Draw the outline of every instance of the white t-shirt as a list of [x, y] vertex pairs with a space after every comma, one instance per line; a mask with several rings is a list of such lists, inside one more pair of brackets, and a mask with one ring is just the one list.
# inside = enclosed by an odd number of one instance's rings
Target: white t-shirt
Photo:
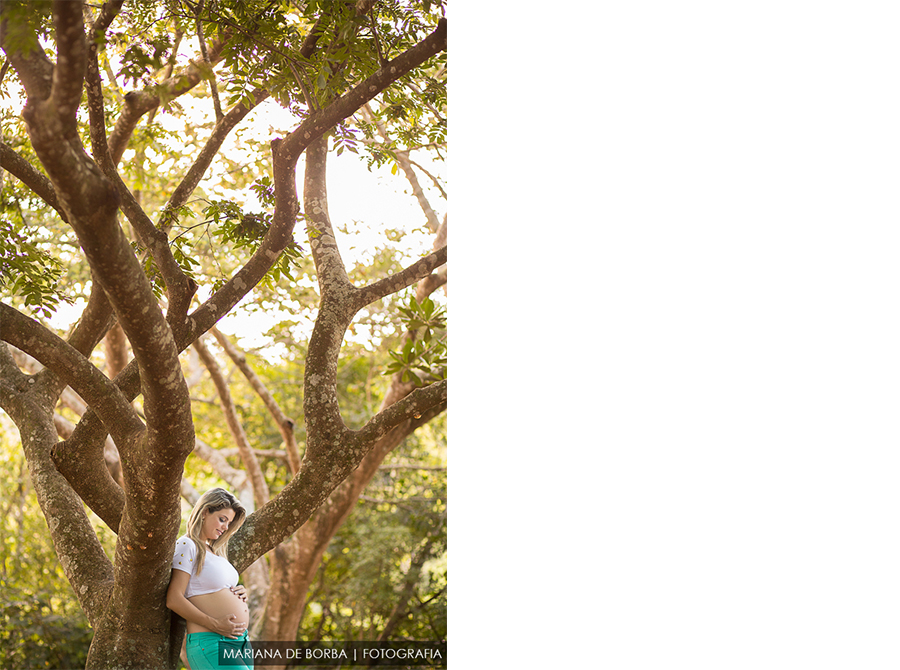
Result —
[[195, 596], [214, 592], [237, 585], [239, 574], [226, 558], [218, 556], [208, 551], [205, 557], [203, 568], [199, 576], [195, 573], [197, 550], [195, 543], [186, 536], [181, 536], [176, 542], [172, 568], [188, 573], [191, 577], [184, 595], [188, 598]]

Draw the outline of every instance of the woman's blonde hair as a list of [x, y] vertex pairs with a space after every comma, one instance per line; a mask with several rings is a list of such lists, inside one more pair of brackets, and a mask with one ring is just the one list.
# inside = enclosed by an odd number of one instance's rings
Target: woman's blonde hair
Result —
[[213, 513], [228, 508], [232, 509], [235, 514], [225, 533], [210, 543], [213, 554], [227, 558], [228, 540], [238, 529], [243, 523], [246, 517], [246, 511], [237, 498], [223, 488], [214, 488], [202, 495], [192, 510], [187, 523], [186, 535], [194, 542], [197, 548], [196, 575], [201, 573], [206, 553], [206, 547], [202, 541], [200, 535], [204, 517], [204, 513]]

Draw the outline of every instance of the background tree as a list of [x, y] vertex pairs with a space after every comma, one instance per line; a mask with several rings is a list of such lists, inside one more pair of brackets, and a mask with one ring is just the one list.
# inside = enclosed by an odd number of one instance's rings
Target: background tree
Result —
[[[369, 143], [373, 162], [392, 160], [406, 172], [411, 148], [443, 142], [446, 26], [441, 2], [200, 2], [111, 0], [99, 7], [75, 2], [3, 3], [1, 21], [6, 102], [17, 104], [16, 89], [24, 90], [23, 125], [7, 112], [0, 155], [4, 178], [2, 273], [8, 300], [0, 305], [0, 404], [19, 428], [30, 477], [61, 566], [94, 630], [88, 667], [175, 666], [184, 627], [163, 605], [172, 549], [179, 529], [185, 460], [198, 444], [181, 352], [193, 343], [215, 381], [217, 363], [200, 338], [257, 287], [279, 299], [278, 285], [298, 270], [302, 251], [292, 238], [295, 225], [304, 222], [318, 304], [303, 363], [303, 449], [292, 443], [291, 423], [275, 403], [267, 404], [283, 438], [290, 473], [277, 492], [272, 491], [235, 417], [227, 385], [217, 385], [217, 394], [240, 452], [257, 508], [231, 543], [230, 559], [241, 572], [287, 540], [272, 562], [275, 571], [319, 564], [324, 550], [288, 538], [326, 508], [310, 537], [331, 539], [359, 492], [348, 475], [371, 470], [366, 460], [445, 408], [446, 384], [441, 371], [443, 340], [434, 334], [442, 319], [426, 296], [444, 280], [436, 271], [447, 261], [444, 244], [402, 269], [354, 283], [341, 257], [328, 212], [326, 174], [329, 136], [336, 153]], [[409, 341], [396, 356], [397, 375], [378, 412], [355, 424], [343, 416], [338, 376], [343, 338], [357, 316], [377, 302], [418, 283], [420, 295], [408, 308]], [[248, 143], [251, 156], [222, 189], [196, 194], [205, 174], [235, 165], [222, 151], [230, 134], [269, 98], [293, 116], [292, 126], [263, 149]], [[192, 124], [177, 150], [165, 145], [162, 126], [139, 122], [153, 112], [187, 117], [186, 94], [203, 82], [209, 93], [208, 124]], [[44, 320], [62, 300], [83, 307], [77, 325], [62, 337]], [[410, 544], [409, 584], [441, 539], [430, 534]], [[267, 594], [263, 630], [289, 630], [269, 621], [299, 620], [303, 611], [276, 616], [283, 593]], [[55, 411], [67, 385], [85, 402], [66, 428]], [[82, 502], [117, 536], [109, 558]], [[262, 209], [253, 212], [233, 194], [249, 185]], [[4, 342], [39, 362], [43, 367], [29, 372]], [[105, 337], [106, 375], [96, 364], [95, 349]], [[386, 619], [394, 628], [410, 602], [407, 597]], [[240, 355], [221, 337], [219, 344], [240, 369]], [[302, 214], [295, 172], [303, 155]], [[181, 54], [189, 41], [198, 51], [188, 63]], [[264, 388], [245, 372], [248, 383], [265, 400]], [[309, 572], [290, 583], [301, 588]]]

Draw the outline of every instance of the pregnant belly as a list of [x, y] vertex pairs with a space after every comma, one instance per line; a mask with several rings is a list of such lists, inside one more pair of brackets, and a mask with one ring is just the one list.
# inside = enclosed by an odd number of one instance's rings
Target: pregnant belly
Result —
[[[216, 592], [189, 597], [190, 602], [207, 615], [217, 619], [226, 618], [233, 614], [235, 622], [249, 623], [249, 610], [246, 603], [228, 588]], [[187, 626], [187, 633], [206, 632], [215, 632], [188, 621]]]

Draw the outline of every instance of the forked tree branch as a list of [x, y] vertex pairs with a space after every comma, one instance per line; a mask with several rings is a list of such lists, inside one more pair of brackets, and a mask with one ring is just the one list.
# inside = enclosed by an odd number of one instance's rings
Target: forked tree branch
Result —
[[285, 159], [295, 161], [311, 142], [338, 123], [352, 114], [383, 91], [391, 84], [404, 74], [421, 65], [434, 55], [446, 49], [447, 39], [447, 19], [440, 19], [434, 31], [423, 40], [384, 65], [372, 75], [320, 111], [314, 112], [289, 135], [282, 144]]
[[[109, 136], [110, 153], [114, 162], [118, 164], [138, 123], [143, 116], [158, 107], [164, 99], [169, 100], [188, 92], [203, 80], [203, 68], [192, 62], [179, 73], [168, 78], [158, 85], [139, 91], [131, 91], [124, 96], [125, 105]], [[215, 40], [208, 50], [210, 65], [215, 64], [221, 60], [224, 47], [228, 38], [227, 34], [224, 40]]]
[[[253, 514], [232, 540], [230, 559], [239, 569], [278, 544], [306, 522], [312, 514], [360, 463], [379, 440], [401, 424], [410, 423], [446, 404], [448, 383], [442, 381], [414, 391], [383, 409], [359, 430], [351, 431], [346, 427], [338, 407], [336, 377], [337, 363], [344, 334], [355, 313], [366, 304], [360, 296], [372, 296], [404, 281], [408, 285], [429, 274], [431, 269], [446, 262], [446, 248], [428, 257], [392, 278], [393, 282], [376, 283], [375, 289], [357, 290], [347, 280], [336, 242], [328, 236], [331, 231], [325, 194], [325, 139], [319, 137], [308, 146], [304, 195], [307, 218], [313, 218], [309, 230], [318, 243], [313, 245], [317, 270], [327, 275], [319, 280], [321, 294], [320, 309], [309, 344], [304, 379], [304, 412], [307, 425], [307, 446], [300, 470], [276, 498]], [[291, 516], [285, 527], [284, 516], [289, 509]]]
[[5, 304], [0, 302], [0, 338], [27, 353], [59, 376], [93, 407], [103, 420], [110, 433], [123, 443], [131, 441], [135, 434], [143, 431], [144, 426], [121, 391], [86, 358], [69, 344], [32, 319]]
[[[394, 152], [398, 163], [403, 171], [424, 214], [430, 230], [434, 233], [438, 230], [440, 223], [436, 213], [428, 201], [415, 173], [407, 151]], [[388, 140], [387, 130], [384, 125], [374, 112], [368, 102], [363, 109], [365, 119], [375, 125], [378, 132], [384, 141]]]
[[[241, 101], [237, 103], [221, 118], [217, 122], [209, 138], [192, 165], [172, 194], [164, 210], [172, 211], [184, 205], [199, 183], [214, 159], [231, 130], [236, 126], [257, 106], [269, 97], [268, 91], [257, 89], [250, 95], [254, 103], [249, 107]], [[164, 230], [171, 226], [171, 221], [161, 220], [160, 224]]]
[[229, 559], [239, 572], [286, 539], [308, 520], [340, 483], [344, 481], [374, 444], [372, 440], [385, 435], [393, 427], [433, 412], [446, 403], [446, 382], [440, 382], [424, 389], [420, 389], [392, 406], [387, 414], [381, 413], [361, 430], [354, 434], [327, 458], [310, 458], [308, 449], [300, 471], [269, 503], [250, 515], [229, 543]]
[[296, 439], [293, 431], [295, 424], [294, 420], [287, 417], [265, 385], [256, 373], [250, 366], [245, 355], [227, 337], [214, 327], [210, 331], [228, 355], [263, 402], [278, 427], [285, 445], [285, 453], [292, 477], [300, 468], [300, 455]]

